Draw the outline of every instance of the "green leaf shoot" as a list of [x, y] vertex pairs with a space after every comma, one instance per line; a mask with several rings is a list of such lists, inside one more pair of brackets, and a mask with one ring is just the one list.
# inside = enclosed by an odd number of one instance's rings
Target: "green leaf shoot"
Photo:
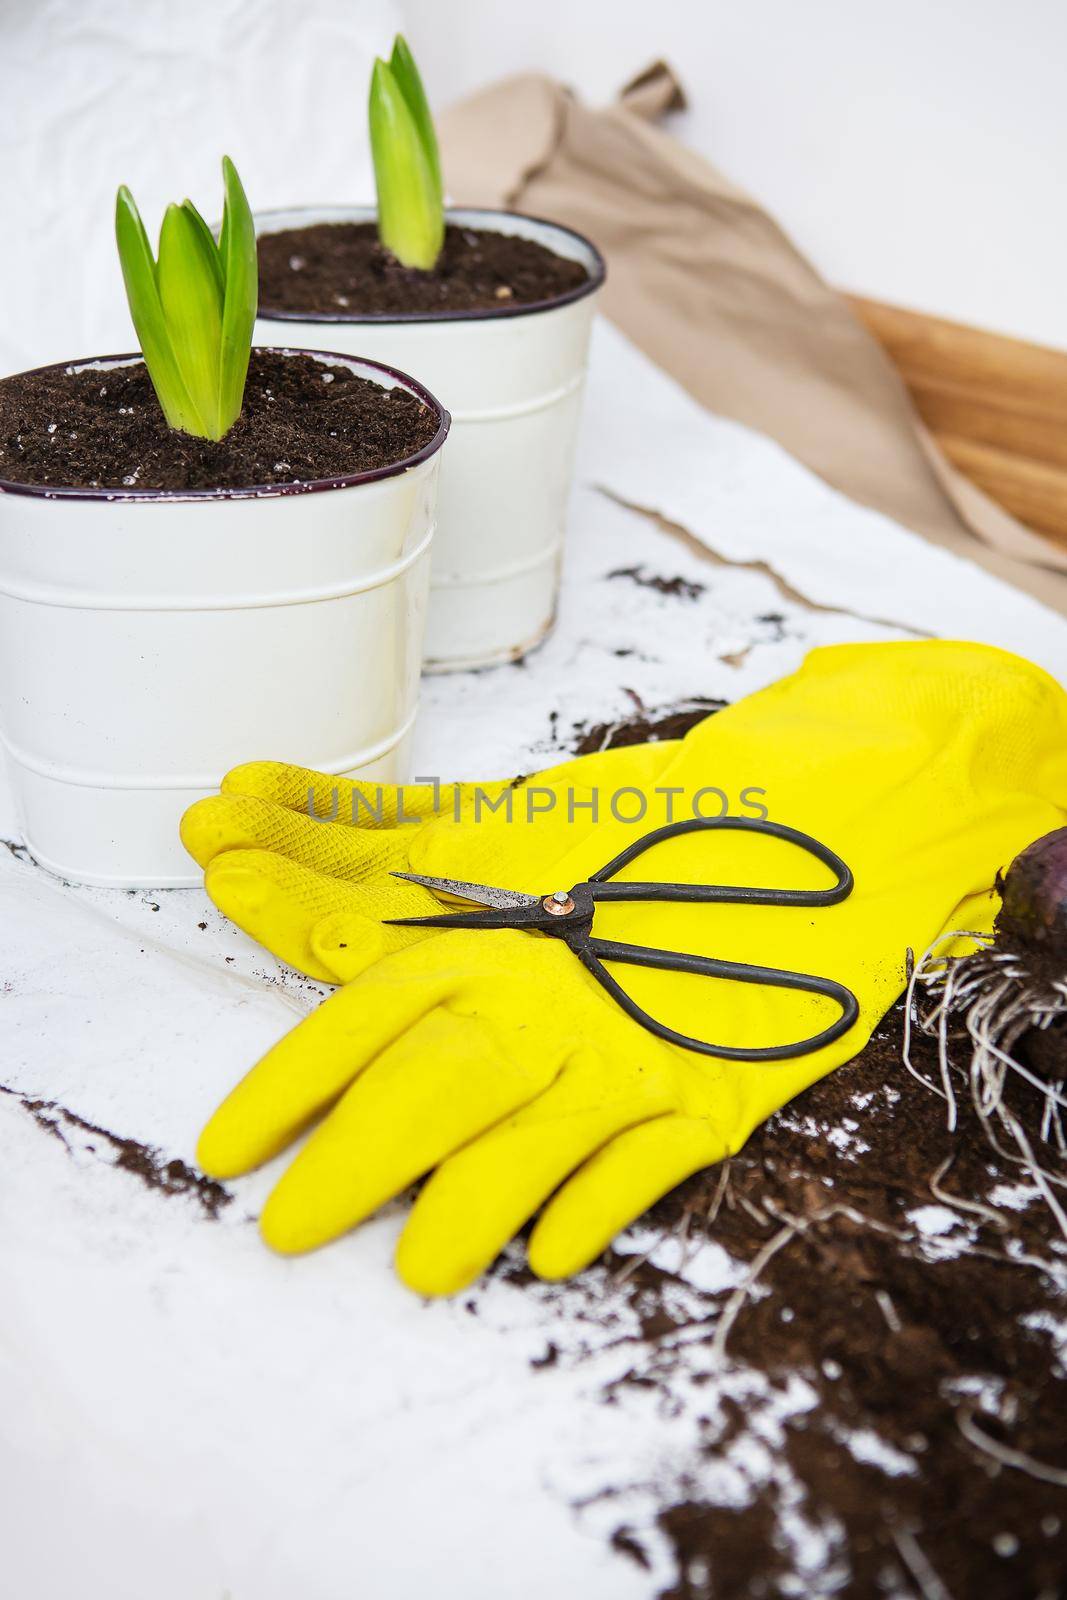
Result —
[[216, 280], [220, 297], [224, 294], [225, 282], [220, 255], [219, 248], [209, 227], [191, 200], [187, 198], [182, 203], [182, 208], [190, 220], [199, 239], [209, 270]]
[[193, 405], [173, 351], [158, 291], [155, 262], [141, 219], [130, 191], [123, 186], [118, 191], [116, 207], [116, 237], [130, 311], [147, 369], [169, 426], [191, 433], [202, 433], [203, 424]]
[[403, 39], [397, 36], [390, 63], [377, 58], [372, 72], [369, 101], [369, 128], [378, 199], [378, 230], [381, 243], [404, 265], [422, 270], [433, 269], [444, 242], [443, 190], [437, 141], [426, 97], [413, 57]]
[[235, 166], [229, 157], [223, 157], [225, 200], [219, 247], [219, 254], [225, 286], [221, 338], [218, 424], [223, 433], [240, 414], [247, 374], [253, 329], [258, 307], [258, 267], [254, 221], [249, 204]]
[[206, 437], [216, 437], [212, 418], [217, 406], [222, 316], [222, 300], [216, 275], [205, 264], [199, 232], [184, 208], [171, 204], [165, 214], [159, 239], [157, 273], [160, 300], [172, 349]]
[[147, 235], [131, 193], [120, 187], [116, 205], [116, 239], [130, 311], [148, 372], [169, 426], [212, 441], [223, 437], [238, 418], [242, 405], [257, 305], [258, 277], [254, 224], [248, 202], [233, 163], [224, 156], [225, 207], [219, 243], [192, 202], [168, 206], [161, 228], [157, 258], [153, 258]]
[[398, 34], [395, 38], [389, 65], [414, 121], [428, 162], [433, 172], [439, 197], [443, 200], [443, 184], [438, 143], [429, 105], [420, 74], [410, 48], [403, 36]]

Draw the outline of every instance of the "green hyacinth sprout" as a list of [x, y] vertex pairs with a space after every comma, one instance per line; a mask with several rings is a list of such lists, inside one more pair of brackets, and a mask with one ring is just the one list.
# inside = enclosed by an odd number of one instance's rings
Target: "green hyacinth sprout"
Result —
[[233, 162], [225, 156], [222, 163], [225, 192], [224, 214], [218, 242], [190, 199], [166, 208], [156, 260], [131, 192], [124, 186], [119, 189], [116, 206], [116, 237], [130, 311], [146, 366], [169, 426], [212, 441], [224, 437], [241, 413], [258, 299], [258, 275], [255, 230], [247, 199]]
[[372, 73], [369, 103], [369, 124], [378, 200], [378, 232], [381, 243], [405, 266], [426, 270], [433, 269], [443, 245], [445, 228], [442, 179], [438, 148], [430, 110], [415, 61], [404, 39], [397, 35], [389, 62], [377, 59]]

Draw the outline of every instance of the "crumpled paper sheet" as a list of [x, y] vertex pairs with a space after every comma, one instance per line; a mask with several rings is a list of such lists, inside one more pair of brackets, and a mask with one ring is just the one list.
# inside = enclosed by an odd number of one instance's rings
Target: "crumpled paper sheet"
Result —
[[[0, 1192], [0, 1407], [0, 1527], [6, 1590], [38, 1600], [222, 1599], [401, 1600], [424, 1592], [458, 1600], [581, 1594], [584, 1600], [651, 1600], [675, 1575], [654, 1519], [692, 1473], [703, 1497], [741, 1504], [755, 1482], [775, 1481], [797, 1581], [820, 1593], [835, 1560], [834, 1531], [805, 1519], [802, 1497], [775, 1447], [783, 1418], [815, 1403], [800, 1378], [775, 1386], [746, 1368], [714, 1369], [705, 1335], [690, 1344], [668, 1406], [632, 1387], [608, 1407], [596, 1395], [631, 1363], [636, 1315], [602, 1266], [568, 1286], [526, 1286], [498, 1275], [452, 1301], [423, 1304], [395, 1281], [389, 1263], [406, 1205], [400, 1201], [338, 1244], [300, 1261], [272, 1257], [258, 1241], [253, 1219], [280, 1165], [218, 1191], [197, 1182], [192, 1158], [198, 1126], [241, 1071], [322, 997], [323, 988], [286, 970], [222, 920], [199, 890], [128, 894], [64, 887], [13, 849], [0, 852], [0, 1118], [5, 1153]], [[704, 412], [609, 327], [597, 326], [559, 626], [543, 648], [519, 666], [425, 681], [416, 771], [443, 777], [529, 771], [573, 745], [576, 728], [674, 706], [696, 695], [731, 700], [793, 668], [812, 644], [936, 632], [982, 638], [1023, 651], [1067, 679], [1067, 622], [984, 573], [835, 494], [766, 440]], [[738, 1282], [741, 1268], [713, 1243], [675, 1262], [669, 1240], [654, 1258], [676, 1271], [679, 1305], [701, 1319], [715, 1314], [707, 1295]], [[700, 1453], [697, 1418], [729, 1396], [743, 1403], [751, 1426], [719, 1460]], [[651, 1553], [648, 1571], [610, 1549], [610, 1531], [625, 1519]], [[619, 1247], [632, 1252], [655, 1244], [639, 1224]], [[0, 829], [15, 841], [9, 799], [1, 798]], [[665, 594], [647, 579], [679, 579]]]
[[757, 200], [672, 136], [661, 119], [685, 104], [684, 86], [666, 63], [658, 60], [633, 79], [608, 108], [591, 109], [559, 82], [530, 71], [491, 85], [448, 109], [440, 120], [444, 167], [457, 198], [468, 204], [503, 205], [576, 228], [594, 238], [609, 263], [601, 310], [704, 406], [770, 436], [837, 489], [978, 564], [1067, 616], [1067, 551], [1025, 527], [953, 468], [922, 424], [893, 364], [841, 296], [830, 287]]

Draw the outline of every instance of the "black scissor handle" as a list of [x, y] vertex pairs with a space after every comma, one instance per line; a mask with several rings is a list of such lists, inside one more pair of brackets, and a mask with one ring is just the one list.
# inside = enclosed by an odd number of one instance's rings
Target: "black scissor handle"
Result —
[[[836, 981], [794, 971], [627, 944], [596, 938], [577, 928], [568, 943], [591, 974], [631, 1018], [665, 1041], [702, 1054], [729, 1060], [761, 1062], [789, 1059], [817, 1051], [846, 1034], [859, 1017], [859, 1003], [850, 989]], [[644, 834], [595, 873], [581, 889], [594, 901], [668, 902], [814, 906], [836, 905], [849, 896], [855, 883], [850, 868], [833, 850], [812, 836], [783, 824], [752, 818], [687, 818]], [[830, 998], [842, 1009], [837, 1021], [806, 1039], [793, 1043], [763, 1047], [721, 1046], [684, 1034], [655, 1019], [632, 999], [604, 966], [605, 960], [788, 989]], [[660, 842], [689, 833], [714, 830], [754, 833], [777, 838], [800, 848], [834, 872], [835, 883], [828, 888], [812, 890], [659, 882], [613, 882], [614, 875]]]
[[[765, 1062], [789, 1059], [809, 1054], [839, 1039], [855, 1024], [859, 1015], [859, 1003], [851, 990], [836, 981], [786, 970], [625, 944], [594, 938], [572, 941], [571, 948], [592, 975], [630, 1017], [651, 1032], [670, 1043], [711, 1057], [750, 1062]], [[606, 960], [801, 991], [830, 998], [841, 1007], [841, 1017], [818, 1033], [798, 1042], [766, 1047], [721, 1046], [684, 1034], [655, 1019], [632, 999], [602, 964]]]
[[[595, 901], [664, 901], [694, 903], [743, 903], [767, 905], [825, 906], [839, 903], [848, 897], [855, 883], [849, 866], [832, 850], [815, 837], [786, 825], [758, 819], [726, 816], [718, 818], [690, 818], [667, 824], [642, 836], [587, 879], [591, 895]], [[656, 882], [609, 882], [628, 864], [664, 840], [694, 832], [715, 830], [754, 833], [785, 840], [817, 859], [835, 874], [836, 882], [830, 888], [814, 890]]]

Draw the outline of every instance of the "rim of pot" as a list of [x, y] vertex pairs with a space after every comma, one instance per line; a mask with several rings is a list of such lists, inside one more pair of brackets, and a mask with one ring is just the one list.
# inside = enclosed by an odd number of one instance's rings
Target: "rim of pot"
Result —
[[[351, 474], [288, 483], [190, 489], [166, 488], [155, 489], [120, 486], [83, 487], [17, 482], [0, 478], [0, 494], [22, 495], [51, 500], [178, 502], [275, 498], [349, 488], [397, 476], [424, 462], [441, 449], [451, 427], [451, 414], [421, 382], [398, 369], [376, 360], [323, 350], [275, 345], [255, 345], [252, 350], [284, 356], [307, 356], [322, 362], [380, 373], [395, 381], [384, 388], [400, 385], [433, 410], [439, 422], [433, 438], [418, 451], [388, 465]], [[143, 361], [143, 355], [138, 352], [82, 358], [49, 364], [10, 376], [29, 377], [130, 365]]]
[[[605, 259], [596, 245], [577, 230], [532, 214], [501, 208], [475, 207], [445, 207], [445, 219], [500, 217], [526, 222], [566, 236], [581, 246], [589, 257], [582, 261], [589, 275], [584, 283], [542, 300], [516, 305], [458, 310], [360, 313], [356, 312], [294, 312], [259, 306], [259, 320], [330, 324], [408, 323], [500, 320], [551, 310], [580, 300], [597, 291], [603, 285], [607, 271]], [[262, 228], [260, 224], [280, 217], [331, 212], [345, 214], [322, 219], [324, 223], [350, 221], [373, 221], [378, 214], [374, 206], [306, 206], [275, 208], [255, 213], [257, 238], [261, 233], [286, 231], [295, 224], [282, 228]]]

